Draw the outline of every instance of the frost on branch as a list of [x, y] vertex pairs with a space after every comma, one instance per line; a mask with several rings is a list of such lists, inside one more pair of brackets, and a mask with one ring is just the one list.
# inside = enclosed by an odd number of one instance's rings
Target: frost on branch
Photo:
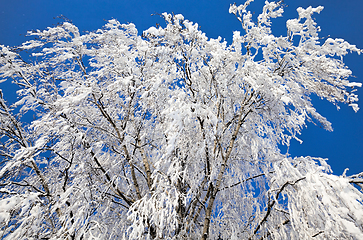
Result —
[[[162, 14], [166, 27], [151, 27], [140, 36], [134, 24], [123, 24], [111, 19], [101, 30], [81, 35], [77, 27], [67, 22], [55, 27], [29, 32], [32, 39], [15, 48], [0, 45], [0, 82], [17, 85], [19, 98], [14, 102], [5, 101], [7, 95], [0, 91], [1, 168], [0, 173], [0, 211], [1, 237], [7, 239], [273, 239], [362, 239], [362, 192], [353, 187], [363, 184], [362, 174], [351, 176], [336, 176], [331, 174], [329, 165], [322, 159], [307, 157], [291, 158], [279, 152], [278, 143], [289, 145], [290, 139], [296, 139], [307, 121], [316, 121], [328, 130], [332, 129], [329, 121], [319, 113], [309, 99], [314, 94], [335, 104], [345, 103], [358, 110], [357, 97], [353, 90], [361, 83], [349, 82], [350, 70], [344, 65], [343, 58], [348, 52], [361, 52], [358, 48], [340, 39], [328, 38], [322, 43], [318, 36], [320, 30], [312, 15], [320, 12], [323, 7], [298, 9], [298, 17], [287, 21], [287, 36], [275, 37], [271, 30], [271, 19], [282, 16], [283, 8], [280, 2], [266, 2], [256, 21], [247, 6], [253, 1], [247, 1], [241, 6], [231, 5], [230, 11], [241, 23], [244, 34], [238, 31], [233, 32], [233, 41], [230, 45], [220, 39], [209, 39], [199, 29], [197, 24], [185, 19], [182, 15]], [[32, 121], [23, 120], [30, 114], [35, 116]], [[29, 51], [31, 56], [26, 56], [21, 50]]]

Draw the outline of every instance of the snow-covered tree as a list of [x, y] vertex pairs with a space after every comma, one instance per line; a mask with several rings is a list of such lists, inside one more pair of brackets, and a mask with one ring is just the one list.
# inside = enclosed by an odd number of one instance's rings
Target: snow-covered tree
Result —
[[289, 145], [291, 139], [296, 139], [307, 121], [313, 121], [331, 131], [331, 123], [318, 113], [311, 102], [310, 95], [316, 95], [334, 104], [347, 103], [357, 112], [358, 108], [354, 88], [361, 84], [347, 81], [352, 72], [343, 64], [343, 56], [352, 51], [360, 54], [361, 50], [341, 39], [319, 38], [319, 28], [312, 17], [313, 13], [319, 13], [324, 7], [297, 9], [298, 17], [287, 21], [287, 36], [275, 37], [271, 30], [271, 19], [282, 15], [283, 7], [280, 2], [266, 2], [262, 12], [256, 18], [246, 9], [252, 0], [248, 0], [244, 5], [230, 5], [230, 12], [241, 22], [244, 33], [234, 32], [231, 45], [220, 39], [208, 39], [195, 24], [178, 15], [164, 13], [165, 27], [151, 27], [139, 36], [134, 24], [123, 24], [111, 19], [102, 29], [81, 35], [76, 26], [68, 22], [40, 31], [28, 32], [32, 39], [17, 47], [0, 46], [0, 81], [10, 81], [17, 86], [18, 101], [8, 103], [0, 90], [1, 167], [0, 172], [0, 213], [1, 235], [3, 239], [363, 239], [363, 193], [358, 189], [363, 180], [363, 173], [352, 176], [334, 176], [324, 159], [308, 157], [292, 158], [280, 152], [279, 144]]

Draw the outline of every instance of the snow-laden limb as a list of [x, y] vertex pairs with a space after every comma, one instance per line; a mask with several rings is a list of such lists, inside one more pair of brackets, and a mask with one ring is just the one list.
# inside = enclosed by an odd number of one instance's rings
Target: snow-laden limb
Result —
[[[274, 168], [279, 175], [275, 178], [270, 190], [272, 196], [280, 192], [280, 201], [287, 200], [287, 206], [273, 206], [277, 209], [285, 209], [294, 232], [280, 229], [269, 230], [269, 234], [274, 234], [276, 238], [307, 239], [313, 236], [318, 237], [325, 238], [350, 239], [348, 238], [358, 239], [362, 238], [362, 197], [362, 193], [349, 183], [349, 178], [336, 176], [327, 173], [327, 169], [314, 165], [314, 159], [300, 157], [290, 161], [285, 160], [280, 163]], [[277, 197], [271, 197], [272, 201], [276, 201], [277, 205], [279, 200]], [[280, 190], [284, 187], [284, 191]]]
[[[310, 95], [314, 94], [335, 104], [345, 103], [358, 110], [357, 97], [353, 90], [362, 84], [348, 81], [351, 71], [344, 65], [343, 58], [349, 52], [360, 52], [359, 48], [340, 39], [327, 39], [321, 44], [318, 35], [320, 30], [311, 14], [321, 12], [322, 7], [298, 9], [298, 18], [287, 21], [287, 36], [274, 37], [271, 30], [271, 19], [283, 15], [281, 2], [267, 2], [256, 21], [247, 6], [253, 1], [247, 1], [243, 6], [231, 5], [230, 10], [241, 23], [245, 34], [235, 31], [231, 45], [219, 39], [208, 39], [198, 26], [181, 15], [162, 13], [167, 26], [151, 27], [140, 36], [133, 24], [123, 24], [111, 19], [103, 28], [91, 33], [80, 34], [76, 26], [67, 22], [45, 30], [29, 32], [37, 40], [30, 40], [15, 48], [0, 46], [0, 83], [10, 79], [18, 86], [19, 100], [8, 104], [0, 90], [1, 169], [0, 174], [0, 219], [2, 239], [217, 239], [358, 239], [362, 238], [362, 193], [353, 186], [363, 184], [362, 174], [335, 176], [331, 174], [329, 165], [322, 159], [303, 157], [292, 159], [280, 153], [278, 144], [289, 145], [290, 139], [297, 139], [307, 120], [317, 122], [328, 130], [332, 130], [330, 122], [311, 104]], [[26, 113], [35, 115], [33, 121], [23, 121]], [[21, 50], [27, 50], [32, 54], [23, 61]]]

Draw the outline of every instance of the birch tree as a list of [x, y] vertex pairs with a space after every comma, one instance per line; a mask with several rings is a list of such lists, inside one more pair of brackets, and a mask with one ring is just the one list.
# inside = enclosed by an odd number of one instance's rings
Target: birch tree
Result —
[[321, 12], [323, 7], [297, 8], [297, 18], [286, 21], [287, 35], [279, 37], [272, 35], [270, 20], [283, 15], [282, 2], [266, 2], [261, 13], [255, 17], [248, 9], [250, 0], [239, 6], [232, 4], [229, 10], [241, 24], [241, 31], [234, 31], [231, 45], [221, 39], [211, 39], [199, 30], [198, 24], [185, 20], [182, 15], [162, 13], [166, 27], [152, 27], [140, 34], [132, 23], [126, 25], [111, 19], [102, 29], [82, 35], [73, 23], [64, 22], [55, 27], [29, 32], [30, 40], [17, 47], [0, 46], [0, 81], [17, 85], [17, 100], [12, 102], [5, 99], [8, 93], [5, 88], [0, 91], [1, 168], [0, 173], [0, 221], [1, 239], [304, 239], [363, 239], [363, 196], [359, 187], [363, 182], [363, 173], [352, 176], [335, 176], [323, 158], [301, 157], [292, 158], [278, 150], [280, 144], [289, 146], [291, 139], [297, 139], [307, 122], [312, 121], [331, 131], [331, 123], [314, 108], [310, 96], [315, 95], [337, 105], [343, 102], [358, 111], [356, 88], [362, 84], [348, 81], [352, 73], [344, 64], [343, 57], [349, 52], [362, 52], [342, 39], [319, 38], [319, 28], [312, 15]]

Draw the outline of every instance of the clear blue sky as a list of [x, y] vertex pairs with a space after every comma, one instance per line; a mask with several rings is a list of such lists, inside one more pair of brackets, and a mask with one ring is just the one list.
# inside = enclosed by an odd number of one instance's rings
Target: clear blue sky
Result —
[[[239, 23], [234, 17], [228, 13], [229, 4], [234, 2], [223, 0], [138, 0], [131, 1], [119, 0], [105, 0], [101, 1], [91, 0], [0, 0], [0, 44], [12, 46], [17, 45], [26, 40], [26, 30], [43, 29], [56, 23], [60, 20], [53, 18], [63, 14], [83, 31], [90, 31], [95, 30], [103, 26], [106, 20], [114, 18], [123, 23], [131, 22], [135, 23], [140, 32], [157, 23], [164, 23], [161, 18], [150, 14], [168, 12], [181, 13], [188, 19], [199, 24], [208, 37], [215, 38], [220, 36], [230, 42], [232, 37], [232, 31], [241, 30]], [[358, 102], [362, 108], [357, 114], [349, 106], [342, 105], [339, 111], [332, 105], [318, 99], [314, 99], [314, 103], [317, 109], [333, 123], [334, 132], [328, 132], [316, 126], [309, 124], [300, 137], [304, 142], [300, 144], [294, 141], [289, 149], [292, 156], [310, 155], [311, 156], [328, 158], [335, 174], [341, 175], [345, 167], [351, 168], [348, 174], [357, 173], [363, 171], [363, 101]], [[321, 5], [326, 7], [319, 15], [315, 15], [316, 20], [322, 29], [321, 36], [329, 36], [333, 38], [343, 38], [358, 47], [363, 48], [363, 0], [284, 0], [286, 5], [284, 17], [273, 22], [273, 30], [276, 35], [282, 35], [286, 34], [285, 23], [286, 19], [297, 17], [296, 8], [300, 6], [304, 7]], [[352, 80], [363, 83], [363, 55], [351, 54], [346, 57], [345, 61], [355, 76]], [[259, 13], [265, 0], [256, 0], [251, 6], [250, 10]], [[357, 91], [363, 100], [363, 87]], [[245, 1], [236, 1], [237, 5]]]

